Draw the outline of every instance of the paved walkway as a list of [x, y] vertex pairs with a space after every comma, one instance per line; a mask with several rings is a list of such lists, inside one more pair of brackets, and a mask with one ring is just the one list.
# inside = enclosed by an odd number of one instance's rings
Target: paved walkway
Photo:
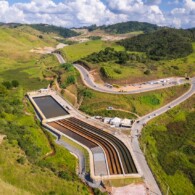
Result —
[[79, 150], [76, 148], [67, 143], [61, 139], [60, 140], [56, 140], [56, 143], [63, 146], [64, 147], [77, 156], [79, 160], [79, 174], [85, 174], [86, 172], [86, 168], [85, 170], [86, 165], [85, 161], [86, 161], [84, 154]]

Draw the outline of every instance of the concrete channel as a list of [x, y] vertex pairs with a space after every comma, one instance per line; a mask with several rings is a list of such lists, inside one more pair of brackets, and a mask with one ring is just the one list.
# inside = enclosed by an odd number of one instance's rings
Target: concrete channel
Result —
[[[125, 144], [120, 140], [113, 135], [102, 130], [97, 127], [93, 126], [85, 121], [85, 116], [82, 116], [80, 112], [76, 112], [67, 102], [57, 95], [55, 91], [51, 90], [47, 90], [43, 92], [36, 91], [27, 93], [29, 99], [34, 107], [37, 114], [42, 121], [42, 125], [53, 133], [60, 136], [64, 136], [70, 139], [83, 147], [88, 151], [90, 159], [90, 176], [93, 181], [100, 181], [103, 179], [113, 179], [136, 178], [141, 177], [141, 174], [139, 172], [129, 150]], [[83, 162], [84, 161], [82, 156], [79, 152], [68, 146], [68, 144], [61, 140], [58, 140], [57, 143], [66, 147], [69, 151], [73, 153], [78, 157], [81, 164], [79, 173], [82, 175], [84, 171]]]

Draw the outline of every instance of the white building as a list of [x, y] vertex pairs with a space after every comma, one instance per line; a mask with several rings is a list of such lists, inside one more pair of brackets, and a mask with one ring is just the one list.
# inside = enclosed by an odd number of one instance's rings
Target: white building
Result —
[[112, 118], [110, 121], [110, 124], [112, 125], [116, 125], [114, 126], [119, 127], [121, 123], [121, 119], [117, 117], [114, 117], [116, 118]]
[[121, 126], [124, 127], [129, 127], [130, 129], [132, 122], [130, 119], [124, 119], [122, 120], [121, 121]]
[[112, 118], [106, 117], [104, 119], [103, 117], [103, 122], [106, 123], [110, 123], [111, 119]]

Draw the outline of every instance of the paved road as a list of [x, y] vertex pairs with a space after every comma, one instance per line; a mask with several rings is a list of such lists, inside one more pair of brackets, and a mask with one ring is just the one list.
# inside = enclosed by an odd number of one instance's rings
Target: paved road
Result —
[[[101, 92], [115, 94], [134, 94], [144, 92], [155, 90], [171, 87], [176, 85], [175, 83], [162, 85], [157, 85], [151, 84], [151, 87], [135, 89], [136, 90], [124, 91], [118, 91], [111, 89], [113, 88], [104, 87], [100, 85], [99, 85], [93, 81], [93, 80], [90, 76], [88, 70], [87, 70], [82, 66], [78, 64], [74, 64], [74, 66], [80, 73], [83, 80], [85, 84], [85, 85], [94, 90]], [[177, 81], [178, 84], [177, 85], [186, 83], [187, 81], [183, 78], [178, 78]]]
[[132, 128], [132, 138], [133, 136], [132, 142], [132, 146], [134, 153], [135, 156], [141, 168], [145, 179], [150, 189], [152, 194], [161, 194], [160, 190], [156, 182], [148, 165], [140, 147], [138, 139], [138, 135], [140, 135], [143, 127], [143, 124], [145, 124], [150, 120], [157, 116], [162, 114], [166, 112], [170, 109], [178, 105], [186, 100], [194, 94], [195, 94], [195, 78], [193, 78], [191, 82], [192, 83], [191, 87], [188, 92], [187, 92], [175, 100], [171, 102], [165, 106], [149, 114], [142, 117], [136, 121], [135, 122]]
[[[120, 92], [107, 87], [103, 87], [94, 82], [92, 78], [91, 78], [87, 69], [86, 69], [82, 66], [78, 64], [73, 64], [75, 68], [79, 71], [84, 82], [86, 86], [94, 90], [105, 93], [118, 94], [134, 94], [144, 92], [161, 89], [164, 88], [175, 86], [175, 84], [169, 84], [162, 86], [164, 85], [159, 86], [151, 85], [151, 87], [137, 89], [129, 91], [122, 91]], [[66, 62], [63, 57], [59, 54], [58, 53], [54, 53], [54, 54], [57, 58], [59, 62], [60, 63], [62, 64]], [[178, 80], [178, 84], [183, 84], [188, 81], [182, 78], [179, 78]]]
[[[147, 122], [155, 117], [160, 115], [166, 112], [170, 109], [178, 105], [186, 100], [194, 94], [195, 94], [195, 77], [191, 79], [191, 87], [188, 92], [187, 92], [175, 100], [166, 105], [161, 108], [146, 115], [138, 119], [140, 121], [135, 121], [135, 122], [132, 127], [132, 142], [131, 142], [134, 153], [134, 155], [141, 168], [143, 175], [148, 186], [150, 191], [150, 194], [160, 195], [162, 194], [158, 186], [150, 169], [148, 165], [144, 155], [140, 147], [138, 139], [138, 135], [140, 135], [144, 124], [148, 123]], [[81, 66], [77, 64], [73, 64], [79, 71], [86, 85], [91, 88], [98, 91], [107, 93], [122, 94], [130, 94], [159, 89], [159, 87], [155, 88], [156, 87], [151, 87], [151, 89], [147, 89], [147, 90], [143, 89], [127, 92], [120, 92], [114, 91], [111, 89], [103, 89], [96, 85], [91, 78], [90, 78], [87, 70]], [[61, 64], [65, 62], [64, 60], [59, 54], [55, 54]], [[180, 80], [180, 83], [184, 83], [186, 81]], [[164, 86], [167, 87], [169, 86]]]
[[59, 54], [57, 53], [53, 53], [57, 58], [60, 64], [66, 63], [66, 62], [63, 57]]

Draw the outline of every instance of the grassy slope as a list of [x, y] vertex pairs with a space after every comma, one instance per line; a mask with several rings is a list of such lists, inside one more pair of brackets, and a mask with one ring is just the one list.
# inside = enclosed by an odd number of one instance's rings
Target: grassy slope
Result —
[[30, 53], [30, 50], [37, 47], [52, 46], [56, 45], [56, 41], [52, 40], [48, 35], [45, 35], [43, 39], [38, 38], [39, 33], [36, 31], [28, 27], [22, 27], [14, 29], [4, 28], [0, 28], [0, 52], [1, 50], [0, 59], [0, 81], [4, 80], [15, 79], [19, 81], [25, 88], [32, 89], [38, 88], [48, 85], [46, 81], [42, 80], [41, 71], [41, 67], [38, 65], [36, 63], [41, 56], [40, 54]]
[[14, 186], [9, 183], [7, 183], [0, 179], [0, 194], [4, 194], [7, 195], [5, 194], [14, 195], [22, 195], [20, 194], [25, 195], [30, 195], [32, 194], [24, 190], [18, 188]]
[[[23, 27], [15, 29], [0, 28], [0, 65], [0, 82], [4, 80], [10, 80], [14, 79], [18, 80], [21, 86], [19, 90], [14, 90], [1, 102], [7, 105], [1, 108], [1, 133], [8, 134], [5, 130], [10, 128], [11, 124], [16, 128], [18, 132], [23, 131], [26, 127], [30, 133], [28, 136], [23, 138], [29, 143], [25, 146], [23, 141], [23, 147], [25, 147], [32, 151], [37, 158], [31, 159], [32, 157], [27, 156], [18, 146], [18, 142], [14, 138], [15, 129], [11, 130], [9, 134], [12, 141], [8, 143], [6, 140], [0, 147], [0, 181], [1, 191], [5, 194], [11, 194], [10, 190], [15, 194], [47, 194], [52, 193], [63, 194], [88, 194], [88, 191], [85, 186], [77, 179], [73, 181], [68, 181], [57, 177], [58, 172], [64, 170], [70, 172], [70, 175], [75, 173], [76, 163], [76, 159], [65, 149], [56, 145], [55, 146], [56, 153], [53, 156], [43, 159], [46, 154], [52, 151], [47, 137], [40, 127], [40, 126], [35, 123], [34, 116], [34, 110], [27, 102], [25, 108], [23, 104], [16, 108], [17, 112], [12, 110], [14, 106], [9, 102], [17, 99], [22, 100], [26, 91], [34, 89], [38, 89], [42, 87], [46, 87], [48, 82], [43, 80], [42, 72], [48, 67], [59, 65], [55, 57], [49, 55], [41, 58], [41, 54], [29, 53], [30, 50], [37, 47], [52, 46], [56, 46], [56, 41], [51, 39], [50, 35], [44, 35], [42, 40], [37, 37], [40, 33], [30, 28]], [[23, 165], [16, 161], [21, 157], [25, 159], [25, 164]], [[33, 151], [33, 147], [39, 150], [37, 151]], [[5, 110], [2, 114], [2, 109]], [[29, 135], [29, 140], [30, 142], [27, 141]], [[53, 173], [50, 169], [54, 171]]]
[[[75, 181], [74, 184], [72, 181], [68, 181], [58, 178], [60, 177], [55, 176], [53, 172], [52, 172], [46, 168], [42, 168], [38, 166], [34, 165], [27, 161], [24, 165], [17, 163], [17, 159], [19, 154], [24, 153], [18, 147], [14, 147], [5, 141], [0, 147], [1, 152], [0, 155], [0, 177], [2, 178], [0, 184], [4, 189], [7, 195], [9, 191], [13, 189], [19, 194], [23, 194], [23, 191], [29, 194], [48, 194], [54, 192], [57, 194], [87, 194], [87, 191], [82, 189], [84, 186], [79, 182]], [[9, 182], [9, 187], [8, 185]]]
[[108, 106], [112, 106], [116, 108], [127, 110], [142, 116], [164, 105], [177, 97], [178, 97], [188, 89], [188, 87], [186, 86], [177, 86], [179, 87], [174, 87], [160, 90], [156, 91], [132, 95], [117, 95], [102, 93], [96, 92], [91, 90], [92, 94], [93, 94], [93, 98], [89, 99], [90, 98], [84, 98], [84, 100], [81, 105], [80, 109], [85, 112], [92, 115], [99, 115], [103, 114]]
[[[135, 116], [129, 113], [120, 111], [113, 111], [115, 110], [109, 111], [105, 109], [110, 106], [111, 106], [117, 109], [121, 109], [135, 113], [141, 116], [154, 110], [164, 105], [179, 96], [183, 93], [188, 90], [189, 86], [180, 86], [178, 87], [173, 87], [156, 91], [149, 92], [145, 93], [130, 95], [117, 95], [102, 93], [97, 92], [90, 89], [89, 90], [92, 94], [92, 98], [85, 97], [82, 102], [80, 109], [90, 115], [110, 116], [111, 117], [116, 116], [126, 118], [135, 118]], [[80, 99], [79, 93], [79, 89], [85, 88], [80, 76], [79, 72], [75, 69], [74, 71], [65, 71], [62, 76], [62, 83], [65, 82], [66, 78], [70, 75], [74, 74], [76, 78], [76, 85], [72, 85], [65, 88], [68, 90], [78, 98], [78, 103]], [[73, 105], [75, 103], [70, 97], [65, 94], [64, 97], [70, 101]]]
[[[195, 76], [195, 65], [194, 67], [195, 59], [195, 43], [193, 43], [193, 48], [194, 52], [188, 56], [184, 58], [180, 58], [173, 60], [152, 61], [150, 60], [143, 63], [134, 61], [132, 62], [129, 61], [125, 66], [120, 65], [113, 62], [108, 62], [96, 64], [91, 64], [90, 62], [90, 67], [100, 69], [101, 66], [105, 67], [107, 72], [110, 77], [109, 82], [121, 84], [119, 83], [126, 83], [126, 82], [130, 83], [141, 82], [159, 78], [163, 78], [173, 76], [185, 76], [185, 73], [187, 73], [191, 76]], [[69, 61], [74, 61], [86, 56], [94, 52], [98, 52], [98, 51], [103, 49], [108, 46], [116, 48], [116, 50], [123, 50], [124, 48], [115, 45], [110, 43], [109, 46], [107, 42], [97, 41], [90, 41], [92, 42], [78, 44], [74, 45], [64, 48], [64, 53]], [[151, 70], [149, 75], [144, 74], [145, 70]], [[121, 74], [119, 74], [114, 70], [121, 69]], [[145, 53], [137, 53], [141, 56]], [[109, 79], [103, 78], [107, 81]]]
[[[194, 67], [195, 59], [195, 43], [193, 43], [193, 53], [188, 56], [184, 58], [181, 58], [174, 60], [165, 61], [159, 62], [159, 65], [162, 65], [159, 68], [159, 73], [160, 71], [164, 74], [171, 74], [177, 76], [184, 76], [186, 72], [187, 73], [191, 76], [195, 76], [195, 65]], [[172, 67], [172, 66], [176, 66], [180, 69], [177, 70]]]
[[167, 183], [170, 187], [170, 194], [195, 194], [195, 186], [191, 183], [194, 182], [195, 168], [194, 163], [195, 159], [194, 150], [194, 117], [193, 120], [195, 106], [194, 104], [195, 100], [195, 96], [192, 97], [180, 105], [175, 108], [151, 121], [144, 129], [143, 134], [141, 141], [142, 146], [147, 143], [146, 156], [147, 160], [157, 179], [163, 192], [165, 193], [167, 189]]
[[[185, 73], [188, 73], [189, 76], [195, 76], [195, 65], [194, 67], [195, 59], [195, 43], [193, 43], [193, 46], [194, 52], [188, 56], [184, 58], [180, 58], [173, 60], [151, 61], [145, 63], [135, 62], [127, 62], [126, 66], [122, 66], [113, 62], [109, 62], [91, 65], [91, 66], [96, 68], [105, 67], [107, 71], [110, 76], [111, 82], [116, 83], [121, 83], [119, 82], [125, 83], [126, 81], [132, 83], [160, 78], [163, 78], [173, 76], [185, 76]], [[145, 75], [143, 71], [150, 70], [150, 74], [149, 75]], [[121, 70], [121, 74], [117, 74], [114, 70], [119, 69]]]
[[[20, 192], [22, 190], [26, 191], [33, 194], [39, 194], [53, 192], [59, 194], [63, 193], [68, 194], [88, 194], [88, 190], [78, 179], [68, 180], [61, 179], [57, 176], [60, 171], [65, 171], [71, 179], [75, 173], [76, 165], [77, 163], [75, 157], [70, 154], [67, 150], [60, 146], [54, 144], [55, 150], [54, 155], [43, 158], [53, 151], [48, 140], [46, 134], [34, 120], [34, 115], [33, 108], [27, 104], [25, 110], [21, 104], [11, 106], [11, 101], [23, 98], [23, 93], [22, 89], [8, 91], [8, 96], [4, 97], [4, 102], [6, 109], [2, 113], [2, 117], [0, 121], [1, 126], [0, 133], [3, 134], [8, 135], [9, 142], [5, 141], [0, 147], [0, 179], [2, 182], [0, 185], [5, 186], [5, 182], [11, 184], [13, 188]], [[32, 152], [27, 155], [17, 146], [21, 144], [23, 148], [27, 149], [26, 153]], [[23, 134], [23, 138], [20, 136], [24, 126], [27, 133]], [[24, 164], [16, 161], [22, 157], [24, 160]], [[11, 127], [9, 123], [13, 124]], [[26, 178], [24, 180], [20, 178]], [[9, 95], [11, 93], [12, 93], [12, 96]]]
[[86, 172], [90, 173], [88, 172], [90, 171], [89, 158], [89, 154], [87, 150], [83, 147], [70, 139], [64, 136], [62, 136], [62, 140], [64, 141], [73, 147], [81, 151], [81, 152], [84, 156], [86, 160], [85, 162], [86, 164], [85, 163]]
[[99, 40], [95, 40], [97, 41], [91, 41], [83, 43], [73, 45], [66, 47], [62, 50], [68, 61], [73, 62], [80, 59], [81, 58], [85, 57], [90, 54], [94, 52], [97, 52], [107, 47], [113, 47], [117, 50], [123, 50], [123, 47], [122, 47], [110, 42], [106, 42]]

